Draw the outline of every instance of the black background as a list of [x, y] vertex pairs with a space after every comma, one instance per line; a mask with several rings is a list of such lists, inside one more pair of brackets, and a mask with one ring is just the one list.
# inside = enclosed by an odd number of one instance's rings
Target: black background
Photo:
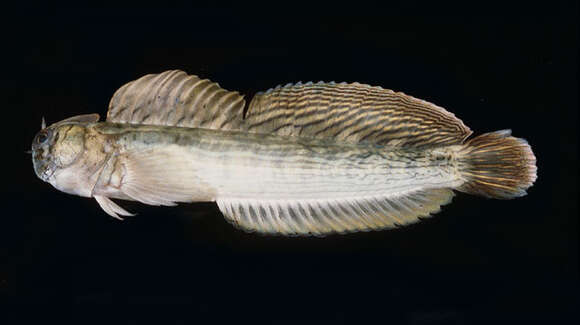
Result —
[[[4, 305], [28, 303], [82, 307], [98, 304], [182, 305], [181, 312], [150, 316], [150, 312], [128, 313], [114, 318], [120, 321], [151, 320], [163, 324], [208, 317], [228, 321], [264, 320], [275, 323], [372, 323], [413, 324], [531, 322], [567, 322], [577, 317], [578, 297], [577, 146], [577, 76], [578, 6], [573, 3], [445, 6], [414, 3], [367, 8], [353, 3], [349, 7], [301, 5], [275, 2], [255, 10], [244, 7], [66, 7], [34, 6], [10, 8], [4, 21], [2, 101], [4, 119], [2, 213], [0, 224], [0, 302]], [[67, 195], [36, 178], [27, 151], [44, 115], [50, 124], [77, 114], [97, 112], [105, 116], [109, 98], [120, 85], [146, 74], [170, 69], [179, 69], [219, 82], [221, 86], [248, 95], [284, 83], [300, 81], [357, 81], [401, 91], [448, 108], [477, 134], [507, 128], [530, 142], [538, 159], [538, 179], [526, 197], [508, 201], [490, 200], [460, 194], [434, 218], [402, 229], [319, 238], [282, 238], [243, 233], [226, 222], [213, 203], [183, 204], [175, 208], [147, 206], [125, 201], [120, 205], [139, 215], [121, 222], [108, 217], [93, 200]], [[69, 313], [65, 316], [88, 322], [83, 314]], [[88, 321], [104, 317], [93, 313]]]

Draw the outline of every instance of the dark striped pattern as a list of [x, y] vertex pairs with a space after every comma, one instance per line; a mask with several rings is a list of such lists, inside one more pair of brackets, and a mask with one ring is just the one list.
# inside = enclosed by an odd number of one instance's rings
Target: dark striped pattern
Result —
[[379, 87], [373, 87], [358, 83], [321, 83], [291, 84], [258, 94], [251, 101], [245, 123], [246, 130], [258, 133], [276, 133], [281, 135], [304, 136], [320, 138], [333, 138], [337, 140], [356, 143], [362, 141], [380, 144], [394, 144], [404, 146], [417, 146], [455, 144], [462, 143], [471, 133], [470, 129], [451, 113], [440, 107], [419, 99]]
[[354, 143], [361, 141], [386, 145], [416, 146], [459, 144], [472, 132], [456, 117], [442, 108], [422, 100], [389, 90], [357, 83], [322, 83], [290, 84], [257, 94], [251, 102], [245, 122], [242, 117], [245, 101], [239, 93], [223, 90], [218, 84], [177, 70], [144, 76], [121, 87], [114, 95], [110, 103], [106, 121], [120, 123], [162, 125], [230, 130], [244, 130], [255, 133], [327, 138]]
[[536, 181], [536, 159], [528, 143], [524, 140], [510, 136], [511, 130], [502, 130], [478, 136], [466, 142], [465, 147], [459, 154], [458, 160], [460, 164], [459, 169], [467, 182], [457, 189], [467, 193], [493, 198], [506, 199], [526, 195], [526, 190]]
[[116, 91], [110, 102], [107, 117], [107, 122], [122, 123], [179, 126], [231, 130], [239, 130], [242, 118], [245, 101], [239, 93], [225, 90], [219, 87], [219, 84], [192, 75], [188, 76], [184, 71], [174, 70], [156, 74], [150, 74], [126, 84]]

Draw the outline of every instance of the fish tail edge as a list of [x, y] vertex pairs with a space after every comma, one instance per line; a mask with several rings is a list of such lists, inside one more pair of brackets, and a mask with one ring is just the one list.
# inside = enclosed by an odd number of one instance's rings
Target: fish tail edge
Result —
[[526, 140], [511, 136], [511, 130], [501, 130], [483, 134], [467, 141], [459, 152], [458, 158], [461, 176], [466, 181], [457, 190], [467, 193], [491, 198], [508, 199], [527, 195], [526, 190], [533, 185], [537, 177], [536, 157]]

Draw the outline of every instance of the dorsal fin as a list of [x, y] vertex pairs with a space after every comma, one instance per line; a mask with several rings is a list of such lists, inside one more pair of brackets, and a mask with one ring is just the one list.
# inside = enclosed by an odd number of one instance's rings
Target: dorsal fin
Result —
[[173, 70], [157, 74], [147, 75], [126, 84], [116, 91], [110, 102], [106, 121], [123, 123], [165, 125], [230, 130], [244, 130], [257, 133], [324, 138], [354, 143], [367, 142], [383, 145], [410, 146], [437, 145], [461, 144], [472, 131], [451, 113], [438, 106], [402, 93], [358, 83], [300, 83], [277, 87], [256, 95], [252, 100], [245, 121], [243, 117], [245, 101], [239, 93], [221, 89], [218, 84], [178, 70]]
[[299, 83], [278, 87], [256, 95], [251, 101], [244, 125], [247, 131], [257, 133], [273, 133], [290, 136], [305, 136], [319, 138], [331, 138], [335, 140], [355, 143], [363, 141], [384, 145], [413, 146], [459, 144], [472, 133], [470, 129], [451, 113], [438, 106], [402, 93], [358, 83], [329, 83], [319, 82], [314, 84], [310, 82], [305, 84]]
[[116, 91], [110, 102], [107, 117], [107, 122], [161, 125], [231, 130], [239, 130], [242, 120], [245, 101], [239, 93], [221, 89], [218, 84], [178, 70], [172, 70], [157, 74], [149, 74], [124, 85]]

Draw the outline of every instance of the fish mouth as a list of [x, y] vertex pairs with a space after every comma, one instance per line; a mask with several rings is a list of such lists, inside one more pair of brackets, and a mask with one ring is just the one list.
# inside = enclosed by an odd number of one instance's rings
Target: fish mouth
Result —
[[37, 150], [32, 149], [33, 161], [33, 166], [36, 174], [42, 181], [48, 182], [53, 176], [57, 169], [56, 164], [49, 159], [41, 158]]
[[48, 183], [53, 176], [56, 171], [56, 166], [55, 168], [54, 164], [51, 164], [43, 171], [40, 177], [45, 181]]

